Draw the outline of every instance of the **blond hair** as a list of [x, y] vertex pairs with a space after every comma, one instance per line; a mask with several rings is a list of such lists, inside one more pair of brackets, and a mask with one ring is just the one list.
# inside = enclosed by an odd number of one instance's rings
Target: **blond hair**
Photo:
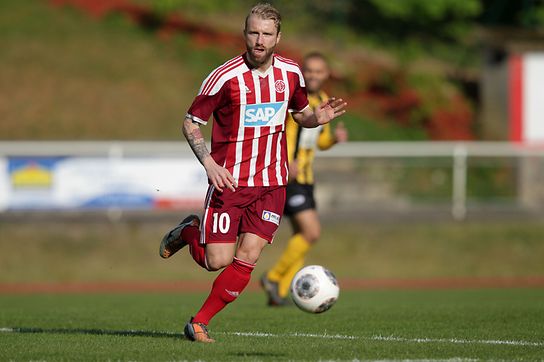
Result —
[[261, 19], [268, 20], [273, 20], [277, 30], [277, 33], [279, 33], [281, 29], [281, 16], [278, 10], [269, 3], [260, 3], [252, 7], [246, 18], [245, 23], [245, 29], [247, 29], [248, 20], [251, 15], [255, 15], [260, 17]]

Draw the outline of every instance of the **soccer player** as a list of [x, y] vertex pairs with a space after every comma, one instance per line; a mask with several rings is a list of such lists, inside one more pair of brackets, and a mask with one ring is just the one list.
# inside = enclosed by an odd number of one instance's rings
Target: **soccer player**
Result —
[[[316, 127], [327, 123], [344, 113], [346, 104], [342, 99], [332, 98], [312, 110], [309, 106], [303, 77], [297, 63], [273, 53], [280, 39], [281, 16], [270, 4], [258, 4], [252, 8], [245, 20], [244, 35], [247, 52], [228, 61], [216, 69], [205, 79], [184, 120], [183, 132], [190, 146], [207, 173], [209, 184], [202, 221], [195, 215], [190, 215], [163, 237], [159, 251], [162, 258], [168, 258], [188, 244], [190, 253], [197, 264], [209, 271], [224, 269], [215, 279], [209, 295], [200, 309], [186, 325], [184, 331], [188, 339], [200, 342], [213, 342], [207, 327], [211, 319], [227, 305], [235, 300], [248, 284], [251, 274], [264, 247], [271, 242], [280, 222], [285, 200], [285, 187], [288, 177], [288, 165], [285, 126], [288, 110], [292, 113], [294, 120], [303, 127]], [[214, 120], [212, 129], [211, 152], [207, 149], [200, 127], [206, 124], [212, 113]]]
[[[310, 129], [300, 127], [293, 118], [289, 117], [286, 128], [286, 135], [288, 143], [288, 155], [290, 168], [289, 181], [286, 191], [286, 200], [284, 215], [289, 216], [293, 229], [293, 233], [285, 249], [280, 258], [272, 268], [262, 276], [261, 283], [268, 297], [268, 304], [272, 306], [282, 306], [288, 304], [289, 287], [296, 272], [303, 267], [305, 255], [313, 244], [319, 239], [321, 227], [316, 209], [316, 204], [314, 198], [314, 188], [313, 163], [316, 146], [322, 150], [330, 149], [334, 144], [347, 141], [348, 136], [347, 131], [341, 121], [332, 133], [330, 123]], [[330, 74], [329, 66], [325, 56], [318, 52], [308, 54], [304, 59], [302, 70], [308, 92], [309, 105], [313, 110], [329, 98], [322, 88]]]

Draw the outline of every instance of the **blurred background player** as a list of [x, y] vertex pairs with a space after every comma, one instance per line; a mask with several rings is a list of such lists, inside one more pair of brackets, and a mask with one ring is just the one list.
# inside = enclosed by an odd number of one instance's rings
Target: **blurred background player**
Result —
[[[313, 164], [316, 147], [322, 150], [327, 150], [337, 143], [347, 141], [348, 136], [347, 131], [342, 122], [338, 123], [333, 134], [330, 123], [312, 129], [300, 127], [289, 114], [286, 131], [288, 146], [289, 170], [289, 182], [287, 188], [284, 215], [289, 216], [293, 229], [293, 233], [283, 253], [272, 269], [263, 275], [261, 283], [268, 296], [268, 304], [272, 306], [279, 306], [287, 304], [290, 283], [297, 271], [303, 267], [305, 256], [312, 245], [319, 239], [321, 226], [317, 212], [314, 196], [314, 183]], [[310, 107], [313, 109], [328, 99], [327, 94], [321, 89], [331, 74], [326, 56], [318, 52], [312, 52], [305, 56], [302, 69], [306, 84]]]

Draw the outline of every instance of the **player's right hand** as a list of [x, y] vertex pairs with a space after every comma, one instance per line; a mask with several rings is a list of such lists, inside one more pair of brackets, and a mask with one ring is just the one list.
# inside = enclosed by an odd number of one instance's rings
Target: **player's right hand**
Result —
[[213, 185], [218, 191], [223, 192], [225, 187], [229, 189], [234, 192], [237, 185], [236, 181], [229, 171], [225, 168], [219, 165], [214, 161], [212, 157], [207, 157], [204, 161], [204, 165], [208, 178]]

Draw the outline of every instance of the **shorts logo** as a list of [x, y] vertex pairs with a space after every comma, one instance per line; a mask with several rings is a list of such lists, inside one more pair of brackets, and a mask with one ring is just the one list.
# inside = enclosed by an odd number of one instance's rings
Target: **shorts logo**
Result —
[[249, 127], [268, 126], [280, 124], [285, 120], [285, 114], [282, 110], [285, 102], [273, 102], [269, 103], [253, 104], [246, 105], [244, 112], [244, 126]]
[[306, 201], [306, 197], [303, 195], [300, 194], [296, 195], [291, 196], [288, 201], [289, 206], [293, 207], [297, 207], [303, 205]]
[[280, 215], [270, 211], [264, 210], [262, 215], [262, 219], [265, 221], [266, 221], [279, 225], [280, 221]]
[[276, 92], [281, 93], [283, 93], [285, 91], [286, 85], [285, 87], [285, 82], [282, 80], [277, 80], [275, 83], [275, 88]]

